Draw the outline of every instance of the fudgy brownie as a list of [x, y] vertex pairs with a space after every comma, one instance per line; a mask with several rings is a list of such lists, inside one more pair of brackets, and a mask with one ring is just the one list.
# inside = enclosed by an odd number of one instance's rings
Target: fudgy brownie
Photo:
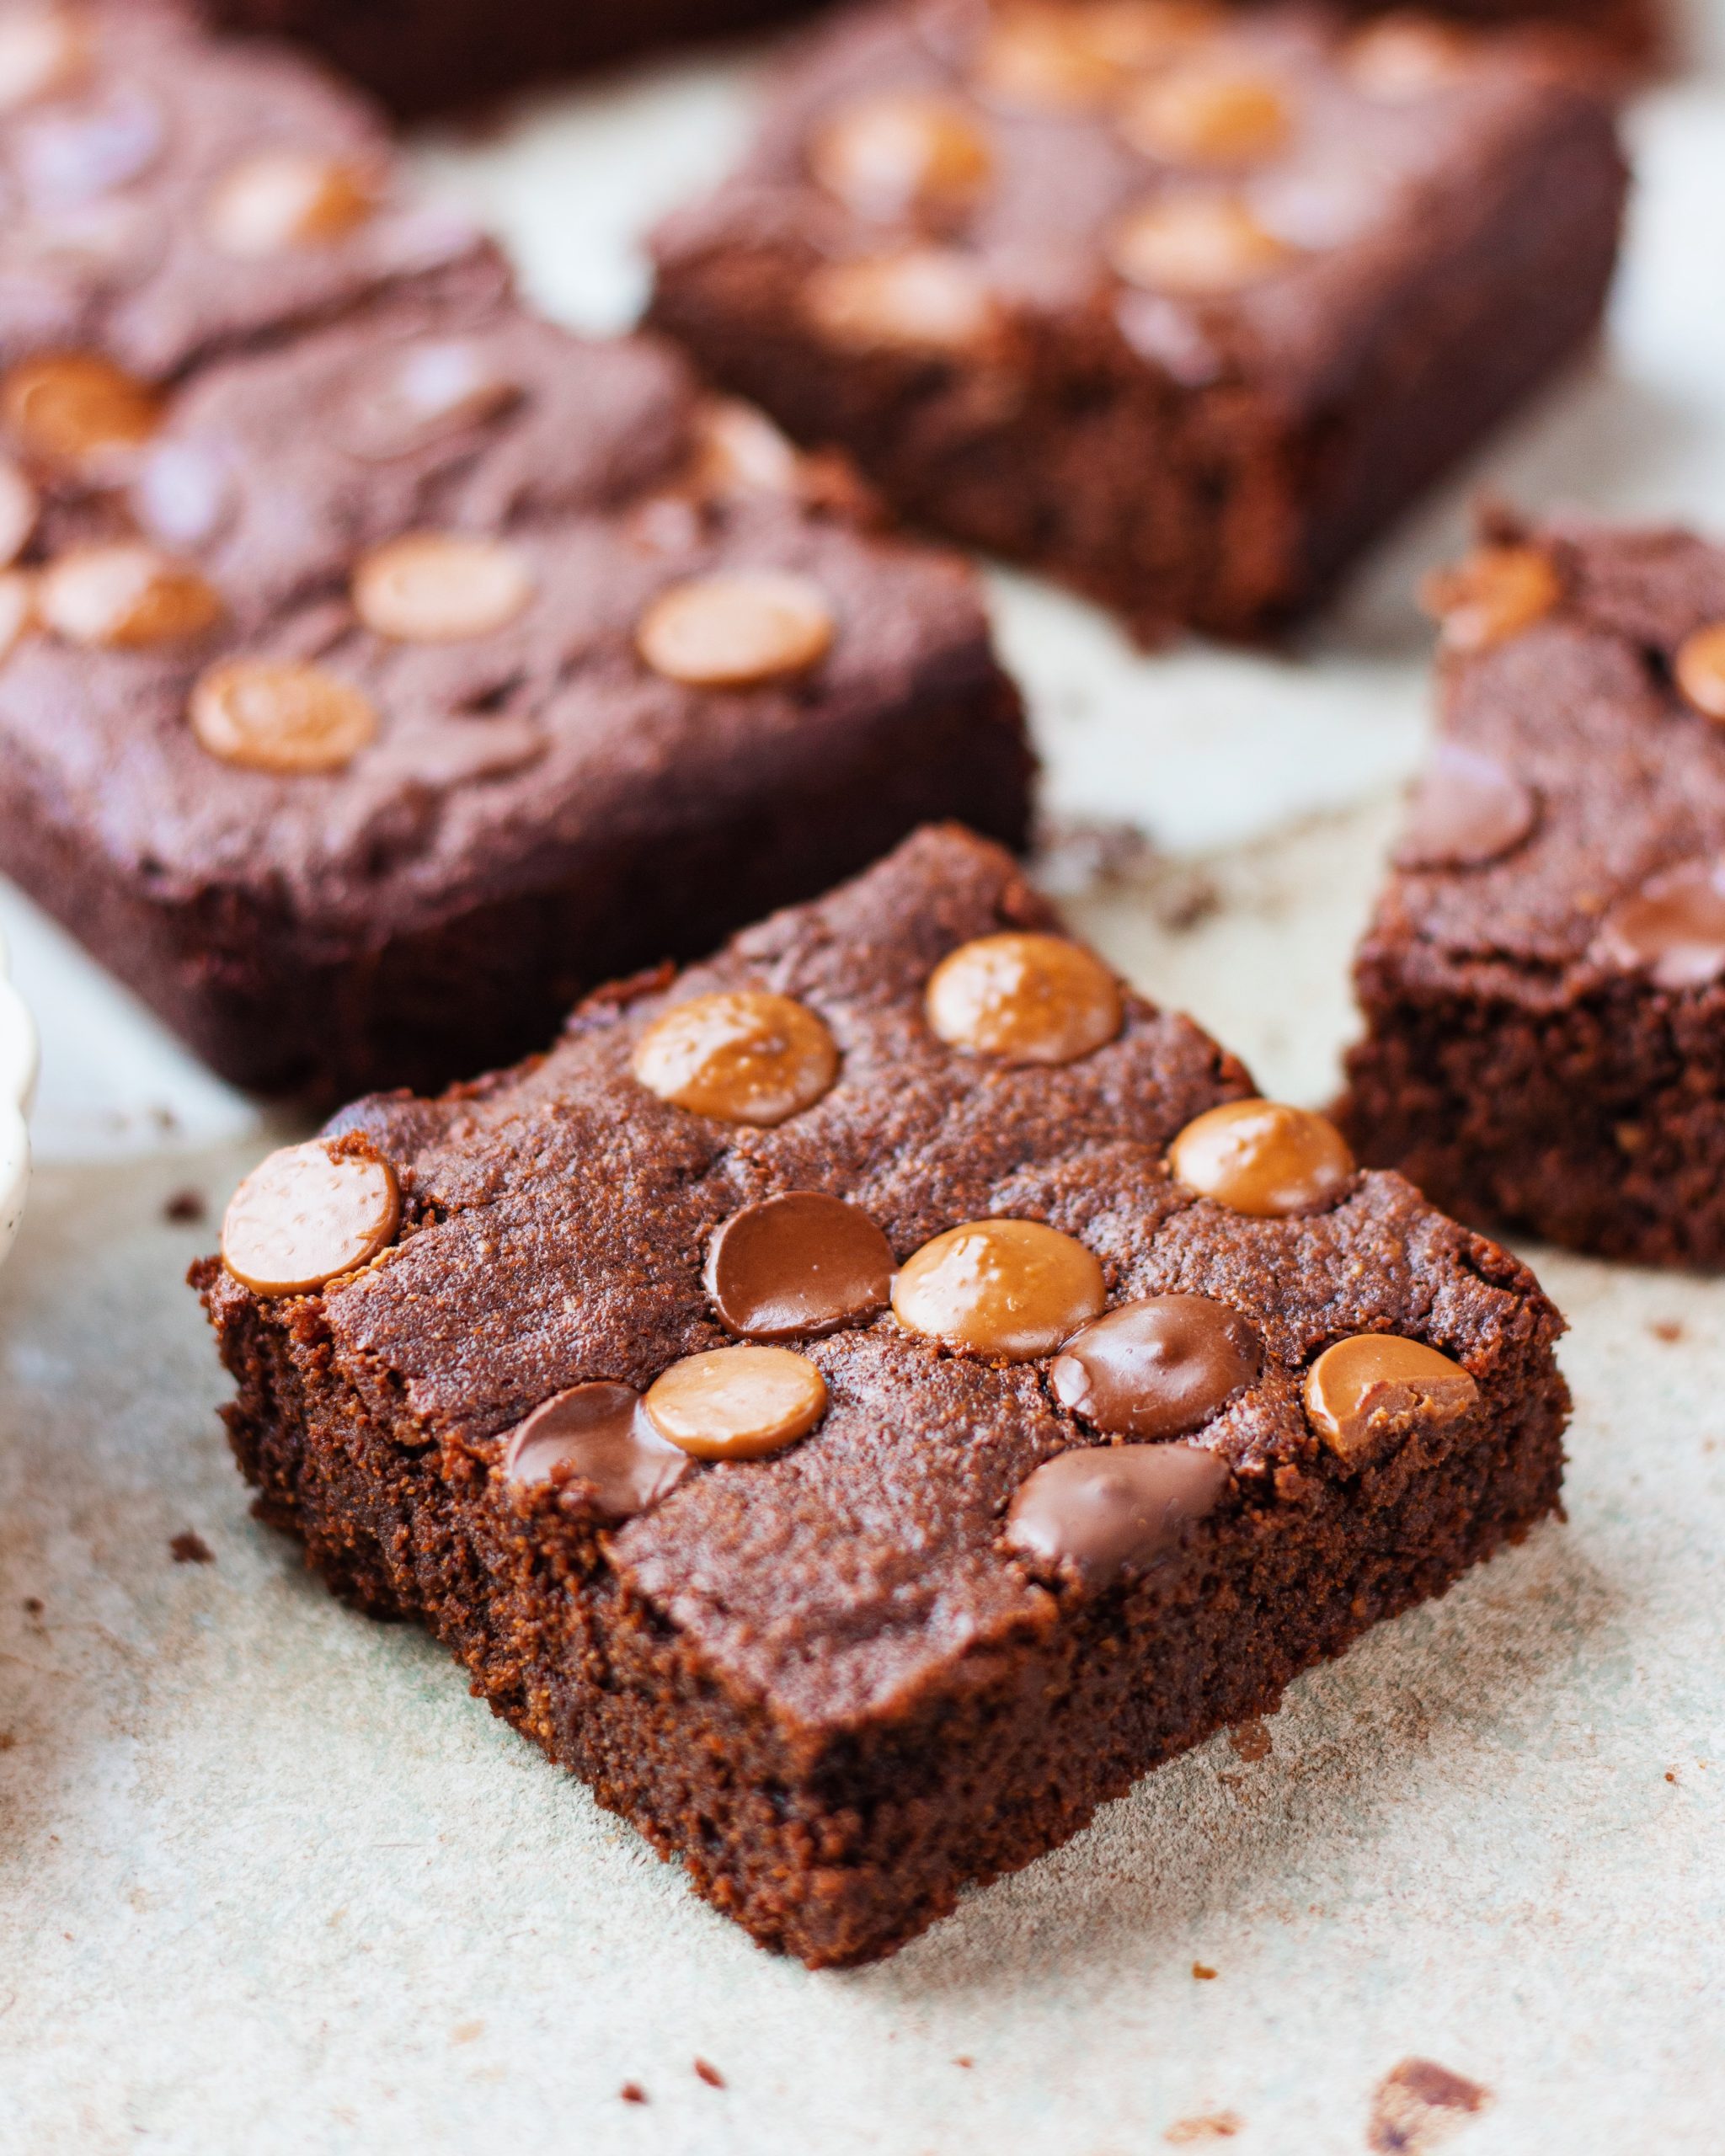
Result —
[[1058, 926], [1001, 851], [952, 827], [923, 831], [855, 883], [747, 931], [711, 963], [590, 999], [548, 1056], [438, 1098], [361, 1102], [312, 1143], [271, 1156], [236, 1193], [216, 1258], [194, 1271], [239, 1392], [227, 1419], [264, 1518], [298, 1534], [334, 1588], [369, 1608], [419, 1617], [461, 1657], [482, 1696], [638, 1828], [757, 1940], [821, 1966], [881, 1956], [953, 1908], [961, 1886], [1020, 1865], [1068, 1837], [1140, 1774], [1220, 1726], [1270, 1709], [1293, 1676], [1527, 1529], [1557, 1505], [1567, 1397], [1551, 1353], [1562, 1322], [1525, 1267], [1388, 1174], [1360, 1172], [1323, 1118], [1253, 1098], [1246, 1071], [1188, 1022], [1135, 999]]
[[[0, 861], [231, 1080], [331, 1101], [386, 1083], [432, 1086], [545, 1043], [581, 988], [638, 965], [709, 949], [733, 926], [862, 865], [931, 815], [959, 814], [1015, 843], [1024, 836], [1031, 757], [970, 577], [955, 561], [878, 536], [864, 494], [830, 462], [801, 458], [761, 416], [703, 395], [681, 356], [649, 339], [585, 344], [521, 309], [494, 248], [405, 201], [366, 109], [284, 52], [217, 46], [148, 7], [52, 14], [20, 58], [0, 35], [0, 167], [28, 178], [61, 130], [79, 216], [150, 243], [136, 257], [59, 259], [61, 210], [7, 223], [5, 248], [40, 247], [41, 275], [0, 280]], [[101, 163], [101, 118], [150, 115], [149, 156]]]
[[844, 445], [903, 510], [932, 526], [1063, 578], [1114, 608], [1146, 638], [1181, 624], [1249, 638], [1311, 605], [1372, 534], [1593, 334], [1617, 247], [1626, 174], [1607, 104], [1530, 41], [1486, 40], [1400, 18], [1354, 31], [1318, 11], [1277, 6], [1236, 15], [1128, 0], [1021, 10], [976, 0], [902, 0], [850, 13], [804, 45], [745, 168], [708, 203], [673, 216], [660, 231], [654, 316], [718, 379], [761, 403], [802, 440]]
[[1614, 1257], [1707, 1267], [1725, 1263], [1725, 551], [1683, 531], [1615, 528], [1576, 515], [1530, 527], [1497, 515], [1472, 558], [1433, 583], [1430, 602], [1443, 622], [1441, 735], [1355, 973], [1369, 1032], [1350, 1056], [1344, 1123], [1365, 1158], [1400, 1168], [1446, 1208]]

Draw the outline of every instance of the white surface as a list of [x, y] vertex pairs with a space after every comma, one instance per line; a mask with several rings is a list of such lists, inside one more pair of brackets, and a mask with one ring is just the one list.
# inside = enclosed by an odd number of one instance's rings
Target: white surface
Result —
[[3, 1260], [13, 1242], [23, 1212], [30, 1171], [30, 1146], [24, 1118], [36, 1079], [38, 1056], [35, 1027], [24, 1003], [8, 979], [9, 957], [3, 937], [0, 937], [0, 1260]]

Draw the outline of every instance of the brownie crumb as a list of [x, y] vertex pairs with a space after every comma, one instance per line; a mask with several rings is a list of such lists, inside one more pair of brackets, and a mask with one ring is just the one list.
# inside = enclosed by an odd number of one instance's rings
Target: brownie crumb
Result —
[[1219, 1972], [1215, 1968], [1194, 1961], [1192, 1967], [1192, 1975], [1195, 1980], [1203, 1981], [1215, 1980]]
[[23, 1598], [22, 1607], [26, 1614], [31, 1617], [39, 1617], [43, 1613], [44, 1604], [40, 1598], [32, 1596]]
[[163, 1209], [163, 1218], [170, 1224], [193, 1225], [202, 1222], [207, 1216], [206, 1203], [201, 1193], [193, 1188], [186, 1187], [174, 1192], [165, 1201]]
[[1237, 1757], [1247, 1764], [1255, 1764], [1270, 1755], [1274, 1747], [1271, 1734], [1263, 1719], [1252, 1718], [1229, 1732], [1229, 1743]]
[[628, 2081], [622, 2084], [619, 2093], [621, 2100], [632, 2105], [645, 2105], [649, 2100], [648, 2095], [640, 2084], [633, 2081]]
[[974, 2067], [975, 2061], [969, 2055], [959, 2055], [953, 2059], [953, 2063], [959, 2068], [969, 2069]]
[[1166, 2131], [1162, 2138], [1169, 2143], [1178, 2145], [1234, 2137], [1241, 2130], [1244, 2121], [1232, 2111], [1211, 2114], [1198, 2115], [1175, 2121]]
[[727, 2085], [724, 2078], [718, 2069], [708, 2061], [697, 2056], [693, 2062], [693, 2069], [697, 2077], [706, 2084], [715, 2089], [724, 2089]]
[[1668, 1344], [1676, 1344], [1685, 1337], [1685, 1327], [1680, 1321], [1674, 1320], [1650, 1321], [1648, 1329], [1653, 1337]]
[[1367, 2147], [1376, 2156], [1424, 2156], [1450, 2137], [1468, 2116], [1481, 2111], [1490, 2100], [1490, 2091], [1432, 2061], [1407, 2057], [1386, 2074], [1375, 2090], [1368, 2129]]
[[189, 1564], [207, 1565], [214, 1562], [214, 1554], [200, 1536], [194, 1531], [187, 1530], [172, 1536], [169, 1545], [173, 1561], [176, 1565]]

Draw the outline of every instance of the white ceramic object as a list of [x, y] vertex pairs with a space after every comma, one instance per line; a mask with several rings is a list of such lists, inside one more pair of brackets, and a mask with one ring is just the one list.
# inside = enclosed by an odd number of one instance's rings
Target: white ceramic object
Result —
[[31, 1017], [8, 978], [8, 953], [3, 942], [0, 942], [0, 1260], [9, 1249], [23, 1212], [29, 1172], [29, 1148], [24, 1118], [37, 1070], [37, 1038]]

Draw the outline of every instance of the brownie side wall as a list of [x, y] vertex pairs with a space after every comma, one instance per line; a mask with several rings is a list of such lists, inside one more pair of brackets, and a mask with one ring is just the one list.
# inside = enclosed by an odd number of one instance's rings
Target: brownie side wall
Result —
[[327, 1103], [404, 1084], [423, 1093], [545, 1047], [583, 990], [667, 958], [702, 956], [731, 931], [783, 905], [811, 897], [883, 854], [922, 822], [953, 818], [1017, 848], [1027, 842], [1033, 764], [1016, 689], [980, 651], [873, 715], [853, 715], [798, 765], [780, 757], [772, 797], [715, 787], [679, 827], [654, 834], [595, 833], [547, 851], [510, 894], [453, 885], [442, 917], [407, 929], [317, 937], [251, 894], [218, 887], [184, 892], [103, 857], [71, 829], [20, 767], [0, 776], [0, 867], [154, 1008], [218, 1074], [244, 1087]]
[[453, 1449], [430, 1451], [387, 1394], [366, 1400], [328, 1365], [311, 1305], [280, 1322], [211, 1267], [200, 1276], [240, 1394], [227, 1416], [240, 1465], [259, 1489], [260, 1516], [304, 1539], [310, 1558], [350, 1599], [423, 1619], [467, 1667], [476, 1691], [686, 1869], [695, 1888], [767, 1945], [818, 1967], [863, 1962], [890, 1951], [953, 1908], [962, 1886], [1017, 1868], [1067, 1838], [1146, 1770], [1221, 1727], [1274, 1708], [1285, 1684], [1311, 1662], [1338, 1653], [1371, 1624], [1429, 1596], [1557, 1507], [1567, 1396], [1545, 1331], [1532, 1328], [1497, 1374], [1487, 1410], [1455, 1435], [1421, 1444], [1350, 1481], [1295, 1476], [1272, 1502], [1244, 1506], [1220, 1522], [1180, 1566], [1097, 1598], [1060, 1589], [1010, 1637], [987, 1642], [934, 1690], [857, 1728], [820, 1734], [782, 1727], [762, 1705], [729, 1697], [663, 1620], [619, 1589], [593, 1538], [546, 1509], [524, 1521], [485, 1487], [483, 1465]]
[[1725, 1101], [1717, 1075], [1725, 1066], [1725, 988], [1671, 994], [1632, 979], [1546, 1008], [1432, 963], [1421, 947], [1382, 933], [1367, 941], [1356, 965], [1356, 984], [1369, 1032], [1347, 1058], [1348, 1091], [1337, 1114], [1366, 1165], [1397, 1167], [1438, 1206], [1482, 1225], [1509, 1225], [1593, 1254], [1647, 1263], [1712, 1268], [1725, 1266]]

